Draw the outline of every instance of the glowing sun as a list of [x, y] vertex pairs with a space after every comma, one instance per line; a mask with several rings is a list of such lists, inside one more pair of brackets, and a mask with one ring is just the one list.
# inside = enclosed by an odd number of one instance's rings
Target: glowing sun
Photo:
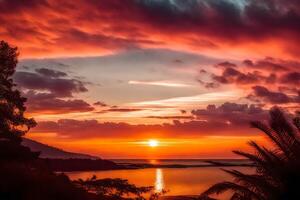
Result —
[[156, 147], [160, 144], [159, 143], [157, 140], [149, 140], [148, 143], [149, 146], [152, 147]]

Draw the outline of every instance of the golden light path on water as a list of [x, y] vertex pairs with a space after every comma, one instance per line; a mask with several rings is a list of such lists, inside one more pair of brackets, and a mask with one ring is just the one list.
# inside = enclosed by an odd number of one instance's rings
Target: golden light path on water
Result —
[[156, 175], [155, 188], [155, 192], [162, 192], [164, 188], [164, 182], [163, 173], [162, 169], [156, 169]]

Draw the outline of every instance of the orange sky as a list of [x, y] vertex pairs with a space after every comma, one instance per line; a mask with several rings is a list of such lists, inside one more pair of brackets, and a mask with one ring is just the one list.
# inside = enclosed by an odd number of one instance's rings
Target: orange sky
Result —
[[[29, 0], [25, 2], [2, 0], [0, 4], [0, 37], [20, 49], [20, 61], [14, 79], [18, 87], [27, 98], [28, 115], [34, 117], [39, 125], [30, 132], [27, 137], [67, 150], [88, 153], [108, 158], [184, 158], [233, 157], [231, 149], [244, 149], [248, 140], [264, 141], [260, 133], [249, 127], [249, 120], [268, 120], [268, 109], [276, 104], [291, 113], [299, 108], [300, 60], [299, 62], [300, 5], [297, 1], [289, 0], [283, 2], [274, 0], [251, 1], [247, 0], [160, 1], [156, 0], [106, 0], [102, 1], [86, 0], [62, 1], [54, 0]], [[160, 145], [153, 148], [144, 143], [150, 139], [157, 139]]]

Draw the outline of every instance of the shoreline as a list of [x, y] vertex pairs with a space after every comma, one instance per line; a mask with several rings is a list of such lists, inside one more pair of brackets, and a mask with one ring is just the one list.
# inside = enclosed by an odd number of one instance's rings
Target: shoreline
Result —
[[106, 171], [125, 170], [132, 170], [151, 169], [158, 169], [156, 168], [165, 169], [177, 169], [196, 168], [204, 168], [223, 167], [252, 167], [252, 165], [250, 164], [228, 164], [214, 165], [210, 164], [204, 165], [161, 165], [141, 164], [132, 164], [124, 165], [120, 164], [117, 168], [109, 168], [101, 169], [103, 168], [95, 169], [91, 169], [71, 170], [54, 170], [57, 172], [76, 172], [95, 171]]
[[145, 168], [186, 168], [205, 167], [250, 167], [253, 165], [245, 160], [244, 163], [233, 162], [223, 161], [208, 160], [204, 160], [203, 163], [204, 164], [158, 164], [140, 163], [129, 163], [131, 162], [116, 163], [117, 165], [122, 166], [128, 167]]
[[110, 160], [98, 159], [94, 160], [90, 159], [40, 159], [40, 161], [46, 165], [52, 170], [58, 172], [64, 172], [87, 171], [96, 171], [119, 170], [133, 170], [140, 169], [163, 168], [172, 168], [176, 169], [193, 168], [217, 167], [251, 167], [252, 164], [246, 161], [226, 161], [206, 160], [202, 162], [193, 164], [194, 163], [184, 164], [186, 163], [181, 164], [171, 163], [172, 164], [163, 163], [159, 164], [143, 163], [119, 162], [115, 162]]

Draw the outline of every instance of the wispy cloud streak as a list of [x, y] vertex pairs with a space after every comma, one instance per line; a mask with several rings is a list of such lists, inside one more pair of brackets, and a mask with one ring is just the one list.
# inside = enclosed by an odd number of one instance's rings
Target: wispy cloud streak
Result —
[[172, 87], [192, 87], [193, 85], [182, 83], [173, 82], [169, 81], [136, 81], [132, 80], [128, 82], [128, 84], [139, 85], [150, 85], [155, 86]]

